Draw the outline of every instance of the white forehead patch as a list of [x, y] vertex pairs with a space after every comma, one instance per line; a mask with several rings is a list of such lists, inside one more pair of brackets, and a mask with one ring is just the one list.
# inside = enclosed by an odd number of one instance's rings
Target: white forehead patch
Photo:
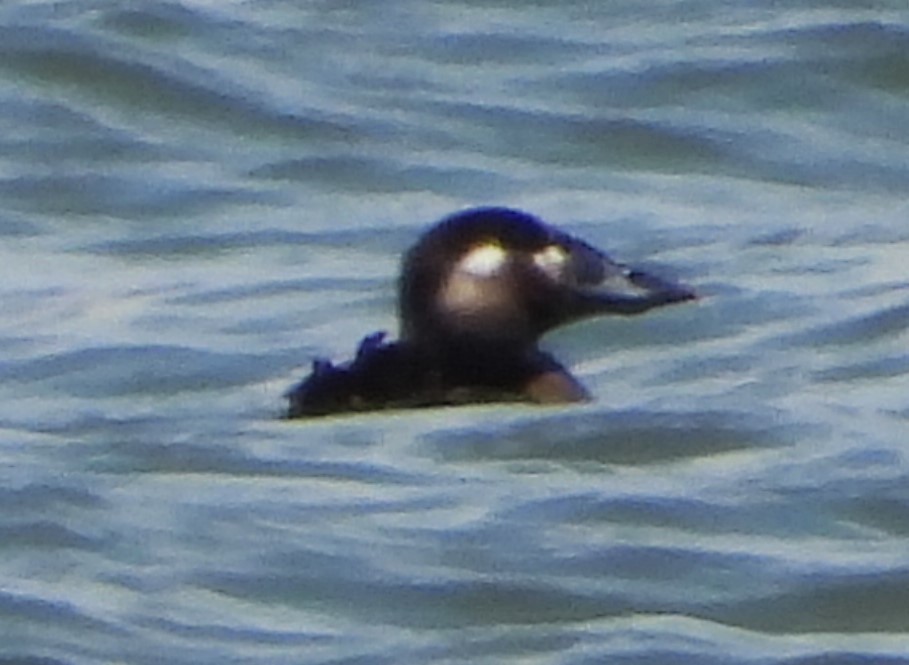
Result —
[[550, 245], [545, 248], [537, 252], [533, 256], [533, 260], [536, 266], [552, 278], [557, 280], [561, 278], [564, 268], [569, 257], [567, 252], [563, 247], [556, 245]]
[[507, 260], [507, 252], [500, 245], [491, 243], [475, 246], [457, 265], [457, 270], [475, 277], [484, 278], [495, 276], [501, 271]]

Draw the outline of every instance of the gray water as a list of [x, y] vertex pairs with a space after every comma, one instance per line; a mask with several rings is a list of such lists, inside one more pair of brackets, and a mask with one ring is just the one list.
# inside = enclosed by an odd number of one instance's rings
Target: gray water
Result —
[[[807, 665], [909, 663], [909, 8], [904, 0], [779, 3], [465, 0], [445, 2], [71, 2], [4, 2], [0, 13], [0, 663], [35, 665], [133, 663], [570, 663]], [[429, 223], [450, 212], [483, 203], [525, 208], [630, 262], [667, 266], [702, 294], [701, 301], [632, 319], [599, 319], [549, 335], [545, 346], [568, 363], [596, 397], [591, 404], [561, 408], [504, 405], [389, 413], [291, 423], [280, 420], [284, 393], [319, 355], [344, 360], [365, 332], [394, 329], [394, 284], [399, 255]]]

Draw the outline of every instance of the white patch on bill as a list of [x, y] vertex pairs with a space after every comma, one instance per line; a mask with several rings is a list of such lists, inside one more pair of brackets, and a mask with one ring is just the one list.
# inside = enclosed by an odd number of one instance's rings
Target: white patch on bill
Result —
[[566, 264], [569, 258], [568, 253], [564, 248], [558, 245], [549, 245], [544, 249], [537, 252], [533, 255], [533, 260], [536, 266], [554, 280], [560, 280], [562, 276]]
[[506, 250], [497, 244], [483, 244], [472, 249], [457, 265], [456, 270], [480, 278], [486, 278], [495, 276], [502, 270], [508, 258]]

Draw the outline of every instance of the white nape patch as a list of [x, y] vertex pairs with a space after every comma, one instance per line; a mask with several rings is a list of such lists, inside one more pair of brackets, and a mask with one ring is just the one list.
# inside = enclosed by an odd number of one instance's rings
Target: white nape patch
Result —
[[507, 260], [507, 252], [500, 245], [491, 243], [477, 246], [468, 253], [456, 266], [456, 270], [475, 277], [484, 278], [495, 276], [501, 271]]
[[560, 280], [569, 257], [567, 251], [562, 247], [558, 245], [549, 245], [544, 249], [537, 252], [533, 255], [533, 260], [536, 266], [554, 280]]
[[510, 257], [506, 249], [493, 241], [472, 248], [456, 265], [443, 284], [439, 296], [440, 309], [450, 318], [449, 323], [461, 331], [486, 329], [500, 325], [502, 313], [509, 311], [509, 301], [512, 295], [508, 281], [500, 278], [507, 272]]

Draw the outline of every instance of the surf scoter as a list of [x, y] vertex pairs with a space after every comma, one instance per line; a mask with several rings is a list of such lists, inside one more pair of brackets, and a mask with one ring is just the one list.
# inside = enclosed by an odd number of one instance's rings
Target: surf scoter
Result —
[[372, 333], [362, 340], [353, 360], [337, 366], [324, 359], [314, 360], [311, 374], [288, 392], [290, 418], [369, 410], [498, 401], [524, 401], [544, 404], [588, 401], [589, 393], [559, 362], [536, 346], [541, 335], [556, 327], [589, 316], [611, 313], [629, 315], [696, 298], [692, 289], [620, 264], [588, 244], [518, 210], [492, 207], [467, 210], [446, 218], [427, 231], [404, 256], [398, 288], [399, 341], [385, 342], [385, 333]]

